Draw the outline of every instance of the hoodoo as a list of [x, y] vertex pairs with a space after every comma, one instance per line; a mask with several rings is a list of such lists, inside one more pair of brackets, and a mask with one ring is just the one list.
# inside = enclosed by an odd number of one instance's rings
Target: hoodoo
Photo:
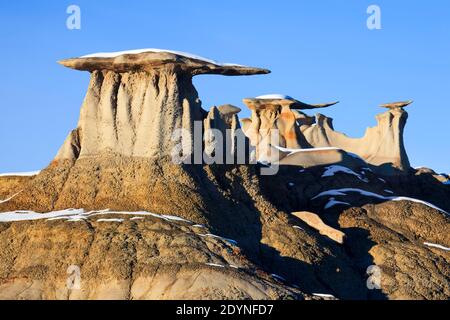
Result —
[[[59, 61], [62, 65], [79, 70], [91, 72], [91, 81], [83, 104], [77, 129], [70, 134], [57, 156], [55, 160], [74, 159], [108, 153], [130, 156], [151, 158], [171, 155], [176, 145], [182, 144], [184, 156], [191, 155], [193, 146], [192, 134], [194, 121], [203, 121], [201, 105], [197, 92], [192, 83], [192, 77], [201, 74], [244, 75], [267, 74], [269, 70], [232, 64], [224, 64], [186, 53], [153, 49], [140, 50], [111, 53], [101, 53]], [[191, 135], [183, 135], [174, 140], [173, 134], [177, 129], [183, 129]]]
[[[377, 116], [378, 124], [372, 128], [368, 128], [364, 137], [357, 139], [351, 138], [333, 129], [333, 120], [321, 114], [312, 117], [296, 109], [305, 110], [329, 107], [334, 105], [338, 102], [315, 105], [311, 105], [303, 103], [288, 96], [276, 94], [258, 97], [254, 99], [244, 99], [244, 103], [248, 106], [252, 113], [251, 119], [242, 119], [243, 129], [257, 151], [257, 156], [260, 161], [266, 161], [280, 158], [280, 164], [300, 165], [305, 167], [342, 162], [343, 161], [348, 163], [351, 157], [346, 156], [342, 151], [352, 154], [355, 154], [372, 166], [374, 170], [383, 175], [406, 174], [410, 168], [409, 160], [404, 147], [403, 133], [407, 118], [407, 113], [402, 109], [413, 101], [390, 103], [381, 106], [390, 110]], [[274, 153], [275, 157], [270, 155]]]

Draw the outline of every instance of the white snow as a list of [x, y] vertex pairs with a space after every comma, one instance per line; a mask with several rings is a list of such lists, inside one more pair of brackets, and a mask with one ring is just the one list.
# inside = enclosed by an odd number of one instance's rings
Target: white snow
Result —
[[237, 241], [236, 241], [232, 239], [225, 238], [217, 235], [211, 234], [198, 234], [199, 236], [204, 237], [210, 237], [220, 239], [228, 242], [234, 245], [237, 245], [238, 244]]
[[314, 293], [313, 294], [314, 296], [326, 298], [335, 298], [334, 296], [330, 294]]
[[395, 193], [393, 191], [386, 189], [384, 189], [384, 192], [392, 194]]
[[437, 244], [426, 242], [424, 242], [424, 245], [430, 247], [441, 249], [446, 251], [450, 251], [450, 248]]
[[294, 183], [290, 182], [288, 184], [289, 187], [293, 187], [296, 185]]
[[364, 196], [377, 198], [378, 199], [389, 201], [410, 201], [422, 204], [432, 208], [448, 215], [449, 213], [442, 209], [430, 203], [421, 200], [408, 197], [398, 196], [393, 196], [389, 197], [383, 196], [378, 194], [363, 190], [354, 188], [343, 188], [341, 189], [336, 189], [325, 191], [319, 194], [312, 198], [312, 201], [320, 197], [327, 196], [344, 196], [351, 192], [358, 193]]
[[34, 220], [58, 218], [66, 217], [67, 218], [75, 217], [75, 216], [83, 214], [85, 210], [81, 209], [77, 210], [73, 209], [68, 209], [66, 210], [57, 211], [46, 213], [38, 213], [30, 211], [20, 211], [0, 213], [0, 222], [6, 222], [25, 221]]
[[117, 219], [112, 218], [108, 219], [98, 219], [97, 222], [118, 222], [120, 223], [124, 221], [124, 219]]
[[283, 152], [288, 153], [291, 155], [296, 153], [305, 152], [325, 151], [332, 150], [341, 150], [341, 149], [333, 147], [314, 148], [302, 149], [291, 149], [278, 146], [274, 146], [274, 147]]
[[0, 200], [0, 204], [5, 203], [11, 200], [16, 196], [22, 192], [24, 190], [20, 191], [8, 198], [4, 200]]
[[339, 165], [331, 165], [333, 166], [326, 167], [324, 172], [322, 176], [322, 178], [327, 177], [331, 177], [338, 173], [342, 173], [356, 176], [359, 179], [364, 182], [369, 182], [367, 179], [363, 178], [363, 177], [352, 170], [346, 167]]
[[298, 229], [304, 231], [304, 229], [302, 227], [298, 226], [293, 226], [293, 228]]
[[384, 183], [386, 183], [386, 179], [385, 181], [384, 179], [379, 177], [378, 180]]
[[276, 274], [271, 274], [272, 277], [276, 279], [280, 280], [284, 282], [286, 282], [286, 279], [283, 277]]
[[202, 61], [208, 63], [214, 64], [220, 66], [241, 66], [241, 65], [230, 63], [223, 63], [213, 60], [209, 59], [190, 53], [179, 51], [161, 49], [153, 48], [146, 48], [144, 49], [139, 49], [122, 51], [112, 52], [101, 52], [82, 56], [79, 58], [114, 58], [123, 55], [139, 54], [148, 52], [161, 53], [169, 53], [174, 54], [188, 58]]
[[110, 211], [109, 209], [100, 210], [85, 212], [84, 209], [67, 209], [65, 210], [56, 211], [45, 213], [39, 213], [31, 211], [19, 211], [0, 213], [0, 222], [8, 222], [25, 221], [46, 219], [47, 220], [59, 220], [63, 219], [69, 221], [80, 221], [94, 216], [105, 215], [130, 215], [135, 216], [130, 220], [136, 220], [142, 216], [150, 216], [168, 221], [179, 221], [193, 223], [185, 219], [179, 217], [168, 215], [161, 215], [149, 212]]
[[294, 100], [293, 98], [287, 95], [279, 94], [266, 94], [268, 95], [263, 95], [256, 97], [256, 99], [269, 100], [281, 99], [290, 100]]
[[409, 201], [419, 203], [432, 208], [448, 215], [450, 215], [450, 213], [449, 213], [442, 209], [428, 202], [421, 200], [408, 197], [404, 197], [403, 196], [399, 197], [393, 197], [388, 200], [395, 201]]
[[146, 218], [142, 217], [133, 217], [129, 219], [133, 221], [138, 220], [143, 220]]
[[325, 210], [328, 209], [332, 208], [333, 206], [340, 205], [351, 206], [351, 204], [346, 202], [343, 202], [335, 200], [335, 198], [330, 198], [328, 202], [324, 207]]
[[223, 268], [226, 266], [218, 264], [214, 263], [206, 263], [206, 265], [217, 267]]
[[0, 174], [0, 177], [19, 176], [23, 176], [21, 177], [29, 176], [33, 176], [37, 175], [42, 171], [33, 171], [31, 172], [22, 172], [8, 173], [4, 173]]

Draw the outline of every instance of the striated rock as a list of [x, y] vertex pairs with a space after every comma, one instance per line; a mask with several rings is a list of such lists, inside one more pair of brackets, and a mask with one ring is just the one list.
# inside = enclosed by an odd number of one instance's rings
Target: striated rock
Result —
[[[167, 220], [136, 212], [136, 215], [112, 214], [93, 215], [78, 221], [70, 216], [56, 220], [39, 220], [0, 224], [0, 299], [24, 299], [93, 300], [106, 299], [135, 300], [148, 299], [157, 300], [166, 299], [301, 299], [305, 296], [297, 289], [286, 287], [248, 261], [237, 246], [222, 238], [204, 235], [211, 233], [206, 228], [185, 221]], [[78, 287], [67, 287], [70, 267], [79, 269]]]
[[[142, 51], [98, 54], [60, 61], [65, 66], [79, 70], [91, 71], [91, 79], [81, 111], [77, 129], [71, 133], [58, 153], [55, 160], [75, 160], [79, 158], [96, 156], [109, 153], [132, 157], [156, 158], [162, 156], [171, 156], [178, 147], [182, 146], [180, 152], [183, 157], [189, 157], [193, 151], [193, 142], [192, 138], [194, 121], [203, 121], [200, 99], [192, 83], [192, 76], [200, 74], [247, 75], [268, 73], [268, 70], [229, 64], [220, 64], [200, 57], [168, 51], [153, 52], [157, 49], [147, 49]], [[187, 134], [174, 136], [177, 129], [184, 130]]]
[[[412, 102], [389, 104], [385, 106], [391, 110], [377, 116], [378, 125], [372, 128], [368, 128], [364, 137], [358, 139], [350, 138], [344, 134], [334, 130], [332, 119], [320, 114], [314, 118], [294, 109], [311, 109], [330, 106], [336, 103], [309, 106], [292, 99], [286, 99], [282, 97], [278, 99], [245, 99], [244, 101], [252, 112], [252, 119], [243, 119], [243, 127], [246, 134], [257, 150], [257, 156], [267, 158], [266, 154], [270, 153], [270, 146], [278, 146], [289, 149], [311, 149], [338, 148], [357, 155], [368, 163], [374, 166], [379, 173], [388, 175], [408, 172], [410, 168], [409, 160], [404, 147], [403, 132], [407, 118], [407, 114], [402, 108]], [[319, 164], [332, 163], [325, 159]], [[288, 163], [296, 163], [292, 158]], [[299, 161], [300, 166], [306, 161]]]

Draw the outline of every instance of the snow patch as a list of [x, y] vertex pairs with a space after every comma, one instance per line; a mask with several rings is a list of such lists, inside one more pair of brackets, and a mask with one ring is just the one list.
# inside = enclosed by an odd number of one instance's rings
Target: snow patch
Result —
[[11, 200], [16, 196], [22, 192], [24, 190], [20, 191], [8, 198], [4, 200], [0, 200], [0, 204], [5, 203]]
[[346, 202], [343, 202], [335, 200], [335, 198], [330, 198], [327, 204], [324, 206], [324, 210], [330, 209], [331, 208], [337, 205], [340, 205], [351, 206], [351, 204]]
[[30, 172], [24, 172], [8, 173], [4, 173], [0, 174], [0, 177], [19, 176], [25, 177], [28, 176], [34, 176], [38, 175], [41, 171], [34, 171]]
[[222, 237], [217, 235], [211, 234], [199, 234], [199, 236], [204, 237], [210, 237], [220, 239], [228, 242], [234, 245], [237, 245], [238, 243], [238, 242], [232, 239]]
[[206, 263], [206, 265], [216, 267], [224, 268], [226, 266], [218, 264], [214, 263]]
[[268, 95], [263, 95], [256, 97], [256, 99], [269, 100], [281, 99], [290, 100], [294, 100], [293, 98], [287, 95], [279, 94], [266, 94]]
[[448, 215], [449, 213], [442, 209], [428, 202], [421, 200], [413, 198], [400, 196], [393, 196], [389, 197], [380, 195], [375, 193], [359, 189], [353, 188], [344, 188], [340, 189], [336, 189], [325, 191], [319, 194], [312, 198], [312, 200], [325, 196], [345, 196], [349, 193], [353, 192], [354, 193], [358, 193], [364, 196], [376, 198], [381, 200], [392, 201], [409, 201], [419, 203], [432, 208]]
[[98, 219], [97, 222], [118, 222], [120, 223], [124, 221], [124, 219], [117, 219], [112, 218], [108, 219]]
[[384, 192], [392, 194], [395, 193], [393, 191], [386, 189], [384, 189]]
[[271, 274], [272, 277], [278, 280], [281, 280], [282, 282], [286, 282], [286, 279], [283, 277], [276, 274]]
[[369, 182], [367, 179], [363, 178], [363, 177], [352, 170], [346, 167], [339, 165], [334, 165], [326, 167], [324, 173], [322, 174], [322, 178], [327, 177], [331, 177], [338, 173], [342, 173], [356, 176], [359, 179], [364, 182]]
[[313, 292], [313, 296], [321, 297], [326, 298], [335, 298], [334, 296], [330, 294], [314, 293]]
[[291, 149], [278, 146], [274, 146], [274, 147], [283, 152], [288, 153], [291, 155], [296, 153], [305, 152], [327, 151], [330, 150], [341, 150], [341, 149], [333, 147], [314, 148], [300, 149]]
[[441, 249], [446, 251], [450, 251], [450, 248], [437, 244], [426, 242], [424, 242], [424, 245], [430, 247]]
[[128, 55], [139, 54], [148, 52], [159, 53], [169, 53], [181, 56], [188, 58], [193, 59], [220, 66], [241, 66], [241, 65], [230, 63], [223, 63], [210, 59], [205, 58], [194, 54], [180, 51], [169, 50], [153, 48], [147, 48], [143, 49], [139, 49], [122, 51], [112, 52], [101, 52], [82, 56], [79, 58], [114, 58], [123, 55]]
[[185, 219], [176, 216], [166, 215], [161, 215], [149, 212], [114, 211], [110, 211], [109, 209], [100, 210], [85, 212], [84, 209], [68, 209], [64, 210], [56, 211], [45, 213], [39, 213], [31, 211], [19, 211], [0, 213], [0, 222], [12, 222], [23, 221], [40, 220], [44, 219], [49, 221], [56, 220], [79, 221], [87, 219], [91, 217], [105, 215], [130, 215], [135, 216], [129, 220], [136, 220], [139, 218], [144, 218], [138, 216], [149, 216], [168, 221], [177, 221], [193, 223]]

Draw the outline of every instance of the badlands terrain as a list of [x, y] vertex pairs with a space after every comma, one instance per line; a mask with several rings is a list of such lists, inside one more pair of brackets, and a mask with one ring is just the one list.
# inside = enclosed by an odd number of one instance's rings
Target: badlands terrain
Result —
[[[267, 74], [269, 70], [219, 62], [180, 52], [147, 49], [116, 53], [104, 53], [59, 61], [63, 66], [92, 73], [77, 128], [72, 130], [49, 166], [37, 173], [0, 175], [0, 299], [394, 299], [431, 299], [446, 300], [450, 298], [450, 234], [449, 229], [450, 177], [427, 168], [411, 168], [403, 140], [410, 101], [385, 104], [386, 111], [377, 116], [377, 126], [368, 129], [364, 137], [355, 140], [334, 129], [332, 119], [321, 114], [309, 115], [310, 110], [333, 107], [336, 103], [307, 104], [286, 95], [266, 95], [242, 100], [251, 112], [250, 118], [239, 119], [240, 108], [231, 105], [215, 106], [206, 111], [192, 82], [192, 77], [201, 74], [243, 76]], [[241, 162], [219, 160], [240, 158], [239, 139], [248, 147]], [[78, 286], [68, 284], [73, 268], [79, 271]], [[198, 150], [217, 162], [194, 161]], [[221, 133], [234, 143], [227, 146], [216, 134]], [[188, 133], [173, 137], [176, 129]], [[194, 137], [200, 125], [200, 142]], [[220, 148], [225, 150], [222, 158], [217, 155]], [[275, 168], [275, 174], [263, 173]]]

